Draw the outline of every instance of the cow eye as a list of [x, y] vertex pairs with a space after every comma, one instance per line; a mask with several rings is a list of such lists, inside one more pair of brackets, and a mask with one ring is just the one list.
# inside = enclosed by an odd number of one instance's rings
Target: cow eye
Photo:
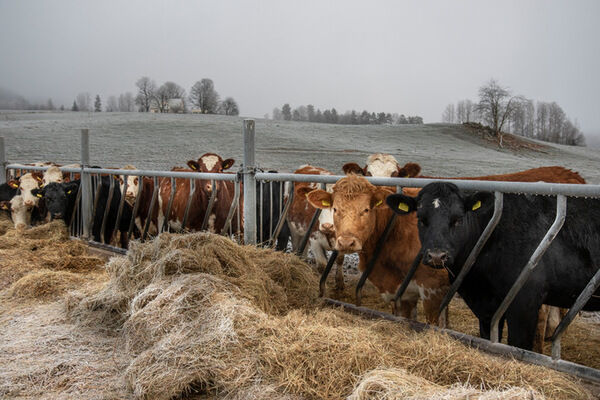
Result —
[[337, 212], [337, 208], [333, 208], [333, 211], [334, 213]]
[[366, 207], [363, 211], [363, 213], [368, 213], [369, 211], [368, 207], [367, 209]]

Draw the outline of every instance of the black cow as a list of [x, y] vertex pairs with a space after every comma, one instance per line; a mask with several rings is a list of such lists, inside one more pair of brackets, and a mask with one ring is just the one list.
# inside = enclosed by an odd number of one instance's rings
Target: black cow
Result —
[[[101, 176], [101, 182], [100, 191], [92, 225], [92, 234], [93, 240], [100, 242], [104, 236], [104, 243], [110, 243], [113, 230], [115, 226], [121, 195], [119, 188], [119, 183], [113, 177], [105, 176]], [[41, 195], [44, 200], [49, 213], [51, 220], [58, 219], [63, 219], [69, 226], [75, 205], [76, 196], [80, 185], [80, 180], [76, 180], [71, 182], [55, 183], [51, 183], [40, 189], [33, 190], [34, 195]], [[122, 215], [119, 224], [118, 231], [121, 232], [121, 246], [126, 249], [128, 245], [127, 232], [132, 213], [131, 206], [124, 201]], [[110, 183], [109, 179], [113, 179], [114, 186], [112, 199], [108, 206], [109, 208], [103, 236], [101, 231], [102, 225], [102, 220], [107, 206], [110, 187]], [[96, 189], [95, 185], [92, 185], [93, 195]]]
[[[569, 198], [567, 204], [567, 215], [563, 227], [508, 309], [500, 323], [501, 329], [505, 319], [508, 325], [508, 344], [530, 350], [533, 344], [539, 308], [543, 303], [568, 309], [600, 267], [600, 202], [592, 199]], [[556, 197], [515, 195], [505, 194], [502, 218], [458, 291], [479, 320], [481, 336], [489, 339], [491, 319], [555, 218]], [[423, 252], [423, 263], [431, 267], [448, 269], [451, 281], [458, 275], [462, 266], [490, 219], [494, 208], [494, 194], [481, 192], [468, 195], [460, 191], [454, 184], [437, 182], [425, 186], [416, 198], [399, 194], [391, 195], [385, 201], [398, 215], [417, 211], [419, 234]], [[596, 290], [596, 296], [589, 300], [583, 310], [600, 310], [600, 290]]]
[[0, 184], [0, 201], [9, 201], [17, 194], [18, 188], [18, 182], [17, 184], [13, 183], [12, 184], [6, 183], [2, 183], [4, 184]]

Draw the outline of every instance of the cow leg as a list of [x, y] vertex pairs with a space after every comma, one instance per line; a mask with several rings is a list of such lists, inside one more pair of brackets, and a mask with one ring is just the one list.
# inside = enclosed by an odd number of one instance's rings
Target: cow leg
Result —
[[507, 313], [508, 333], [508, 344], [514, 346], [528, 350], [531, 350], [533, 346], [536, 333], [536, 328], [538, 320], [538, 312], [539, 308], [527, 309], [519, 308], [515, 308], [516, 311]]
[[413, 298], [411, 297], [407, 299], [404, 296], [400, 302], [399, 310], [395, 308], [395, 302], [391, 302], [392, 306], [392, 310], [394, 315], [398, 315], [404, 318], [415, 320], [417, 319], [417, 308], [418, 298]]
[[338, 254], [338, 255], [335, 262], [337, 265], [335, 281], [336, 279], [336, 287], [335, 285], [336, 290], [341, 291], [343, 290], [345, 286], [344, 281], [344, 274], [343, 270], [344, 256], [343, 254]]
[[325, 249], [319, 241], [310, 237], [310, 247], [312, 252], [315, 259], [316, 266], [319, 273], [323, 272], [328, 261]]

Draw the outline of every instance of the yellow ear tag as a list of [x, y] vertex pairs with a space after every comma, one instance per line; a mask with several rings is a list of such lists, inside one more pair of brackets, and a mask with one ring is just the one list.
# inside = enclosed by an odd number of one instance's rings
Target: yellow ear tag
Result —
[[43, 196], [43, 195], [38, 193], [38, 194], [35, 195], [39, 198], [42, 198]]
[[398, 209], [402, 211], [407, 212], [409, 211], [409, 206], [405, 203], [399, 203], [398, 205]]
[[19, 185], [15, 183], [11, 183], [10, 186], [14, 188], [18, 188], [19, 186]]
[[472, 211], [474, 211], [480, 208], [481, 206], [481, 201], [477, 201], [472, 207]]
[[191, 164], [193, 165], [190, 165], [191, 169], [196, 170], [196, 169], [195, 165]]
[[373, 206], [376, 207], [382, 204], [382, 202], [384, 201], [380, 200]]
[[67, 194], [71, 194], [72, 190], [68, 190], [67, 193]]
[[325, 200], [323, 200], [322, 203], [322, 205], [326, 207], [330, 207], [331, 205], [331, 203], [329, 201]]

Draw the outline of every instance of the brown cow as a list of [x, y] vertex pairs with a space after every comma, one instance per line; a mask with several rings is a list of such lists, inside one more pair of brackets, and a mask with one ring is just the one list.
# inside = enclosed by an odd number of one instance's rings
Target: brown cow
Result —
[[[311, 191], [318, 188], [318, 184], [306, 182], [294, 182], [294, 189], [295, 193], [287, 218], [288, 224], [290, 231], [292, 243], [292, 248], [295, 252], [300, 246], [301, 241], [307, 231], [313, 216], [316, 210], [307, 200], [307, 194]], [[333, 249], [334, 242], [333, 225], [333, 220], [330, 209], [323, 209], [319, 219], [319, 223], [315, 225], [309, 238], [309, 242], [310, 248], [315, 258], [318, 270], [322, 271], [327, 263], [327, 256], [326, 252]], [[333, 175], [331, 172], [323, 168], [308, 165], [304, 165], [293, 173], [298, 174], [321, 175]], [[344, 286], [343, 267], [344, 256], [341, 253], [336, 259], [336, 288], [341, 290]], [[333, 185], [326, 185], [327, 190], [331, 191]]]
[[[170, 229], [180, 230], [181, 228], [191, 188], [189, 179], [175, 179], [175, 195], [169, 215], [165, 215], [167, 209], [171, 191], [171, 184], [170, 179], [161, 179], [159, 197], [160, 203], [158, 223], [161, 228], [164, 217], [168, 219]], [[217, 191], [213, 208], [208, 220], [207, 229], [212, 232], [220, 233], [225, 223], [234, 195], [234, 183], [230, 181], [214, 181]], [[213, 188], [210, 180], [195, 180], [197, 187], [193, 194], [186, 224], [186, 228], [190, 230], [200, 230], [203, 222]], [[175, 167], [172, 171], [189, 172], [203, 172], [220, 173], [229, 168], [235, 163], [233, 159], [224, 160], [219, 156], [213, 153], [205, 153], [197, 161], [191, 160], [187, 163], [191, 169], [187, 170]], [[235, 213], [232, 220], [238, 220]]]

